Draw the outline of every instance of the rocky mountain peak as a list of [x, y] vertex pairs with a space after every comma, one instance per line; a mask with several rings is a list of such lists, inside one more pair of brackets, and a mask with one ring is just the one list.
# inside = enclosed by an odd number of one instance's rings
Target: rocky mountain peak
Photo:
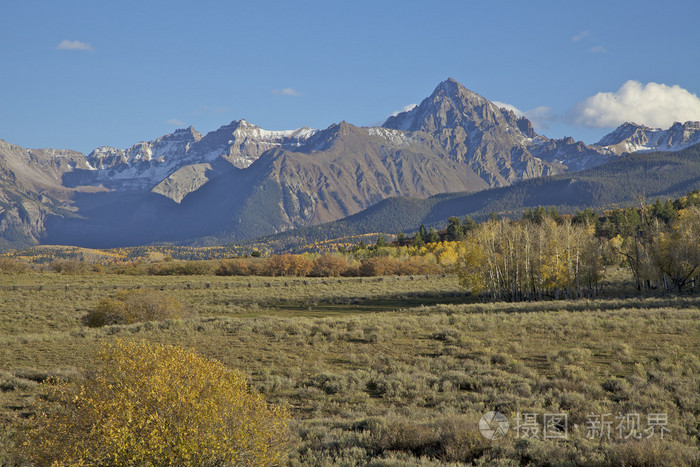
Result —
[[197, 131], [193, 126], [188, 126], [190, 127], [175, 130], [172, 135], [167, 135], [170, 136], [186, 139], [190, 139], [194, 142], [201, 140], [203, 138], [203, 134]]
[[[430, 96], [413, 109], [388, 118], [383, 127], [408, 131], [426, 131], [432, 133], [446, 129], [462, 128], [469, 133], [477, 129], [482, 131], [498, 127], [512, 131], [519, 132], [519, 127], [516, 123], [516, 118], [507, 111], [501, 109], [480, 95], [468, 89], [454, 79], [450, 78], [438, 84]], [[528, 127], [523, 121], [522, 126]]]
[[537, 136], [536, 132], [535, 132], [531, 122], [525, 117], [521, 117], [517, 119], [516, 124], [518, 128], [523, 134], [529, 138], [533, 138]]
[[459, 103], [463, 106], [468, 104], [474, 106], [483, 105], [488, 101], [478, 94], [470, 90], [452, 78], [448, 78], [448, 79], [440, 83], [436, 88], [431, 96], [432, 98], [439, 97], [445, 97], [453, 100]]
[[684, 123], [676, 122], [668, 129], [652, 128], [646, 126], [628, 122], [621, 125], [611, 133], [603, 137], [597, 144], [616, 154], [650, 151], [672, 151], [679, 150], [694, 144], [700, 143], [700, 122], [694, 121], [689, 121]]
[[600, 146], [608, 146], [617, 144], [630, 137], [639, 131], [655, 131], [660, 130], [648, 127], [632, 122], [625, 122], [619, 126], [612, 132], [605, 136], [596, 144]]

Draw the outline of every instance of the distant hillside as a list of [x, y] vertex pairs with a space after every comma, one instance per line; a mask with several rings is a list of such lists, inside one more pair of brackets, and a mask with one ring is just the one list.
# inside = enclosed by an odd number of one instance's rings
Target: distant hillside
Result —
[[629, 155], [600, 166], [572, 174], [525, 180], [507, 187], [496, 188], [473, 193], [454, 193], [437, 195], [426, 199], [404, 198], [393, 198], [385, 200], [359, 213], [341, 220], [312, 227], [298, 229], [262, 239], [257, 242], [279, 251], [299, 249], [305, 245], [316, 242], [372, 232], [393, 234], [399, 231], [409, 232], [422, 223], [427, 226], [445, 226], [448, 217], [469, 215], [476, 220], [483, 220], [493, 213], [519, 217], [525, 207], [554, 206], [563, 213], [589, 208], [601, 209], [636, 204], [642, 195], [650, 202], [657, 198], [678, 197], [700, 188], [700, 143], [675, 153], [664, 152]]

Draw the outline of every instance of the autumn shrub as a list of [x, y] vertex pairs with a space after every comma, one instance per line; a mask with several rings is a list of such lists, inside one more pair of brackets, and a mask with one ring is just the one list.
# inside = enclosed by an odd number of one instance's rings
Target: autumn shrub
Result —
[[700, 454], [697, 449], [693, 450], [688, 450], [686, 446], [681, 445], [674, 441], [666, 439], [662, 440], [658, 439], [650, 440], [633, 440], [611, 446], [607, 449], [608, 460], [611, 465], [632, 466], [670, 466], [679, 467], [700, 465]]
[[21, 449], [31, 462], [42, 465], [268, 465], [281, 463], [289, 445], [288, 426], [290, 416], [285, 408], [268, 404], [248, 383], [241, 372], [228, 369], [215, 360], [208, 360], [191, 351], [173, 346], [118, 340], [105, 346], [100, 353], [96, 366], [80, 385], [57, 383], [47, 386], [47, 400], [24, 437]]
[[483, 455], [486, 451], [490, 449], [490, 443], [479, 433], [477, 424], [473, 421], [475, 417], [470, 418], [466, 417], [453, 417], [438, 422], [438, 426], [440, 430], [440, 443], [441, 451], [439, 457], [443, 460], [449, 462], [455, 462], [470, 463]]
[[400, 275], [438, 274], [442, 272], [442, 269], [440, 265], [425, 258], [420, 256], [412, 256], [401, 260], [399, 260], [395, 268], [395, 274]]
[[15, 274], [26, 273], [30, 271], [29, 265], [21, 261], [6, 257], [0, 257], [0, 274]]
[[398, 267], [397, 260], [388, 256], [377, 256], [363, 259], [359, 267], [359, 274], [366, 277], [373, 276], [379, 276], [395, 274]]
[[360, 275], [359, 266], [360, 268], [360, 263], [356, 261], [354, 261], [349, 264], [347, 268], [346, 268], [341, 272], [341, 276], [346, 277], [359, 277]]
[[339, 276], [348, 269], [348, 262], [344, 257], [333, 254], [326, 254], [316, 258], [313, 262], [313, 266], [310, 272], [310, 276], [321, 277], [335, 277]]
[[445, 462], [460, 462], [469, 463], [480, 457], [490, 448], [489, 444], [478, 431], [476, 424], [466, 417], [450, 417], [436, 420], [431, 423], [418, 423], [408, 420], [401, 419], [392, 421], [382, 428], [382, 432], [376, 439], [375, 448], [381, 451], [403, 451], [418, 457], [427, 456], [435, 458]]
[[145, 275], [149, 273], [148, 268], [150, 267], [144, 261], [140, 260], [134, 261], [129, 261], [117, 264], [112, 266], [108, 268], [108, 271], [115, 274], [128, 275]]
[[396, 420], [389, 423], [378, 438], [376, 444], [376, 448], [381, 451], [403, 451], [408, 452], [418, 457], [423, 456], [436, 456], [439, 451], [439, 433], [427, 424], [420, 424], [405, 420]]
[[140, 322], [182, 318], [186, 316], [180, 303], [175, 299], [159, 291], [153, 290], [122, 290], [112, 297], [105, 298], [99, 301], [96, 307], [85, 316], [84, 322], [87, 326], [96, 327], [118, 324], [129, 324]]
[[302, 255], [283, 254], [281, 255], [274, 255], [268, 258], [265, 262], [265, 275], [274, 276], [307, 276], [311, 271], [313, 267], [313, 262]]
[[51, 263], [51, 268], [56, 272], [63, 274], [71, 275], [78, 274], [85, 274], [89, 269], [90, 265], [86, 262], [73, 259], [67, 259], [65, 260], [56, 260]]
[[222, 260], [219, 265], [215, 271], [215, 274], [221, 276], [246, 276], [251, 275], [251, 271], [247, 263], [241, 260]]
[[170, 262], [157, 263], [149, 266], [148, 271], [150, 275], [206, 275], [211, 274], [214, 270], [214, 266], [208, 262], [202, 261], [168, 261]]

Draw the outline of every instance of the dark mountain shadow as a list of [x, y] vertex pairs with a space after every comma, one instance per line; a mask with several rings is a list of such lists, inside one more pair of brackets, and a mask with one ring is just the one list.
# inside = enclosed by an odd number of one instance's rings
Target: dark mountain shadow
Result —
[[74, 193], [73, 202], [79, 215], [73, 217], [65, 216], [50, 216], [46, 222], [46, 234], [41, 243], [54, 244], [67, 244], [92, 248], [102, 248], [141, 245], [162, 242], [180, 242], [191, 238], [209, 235], [213, 232], [225, 231], [235, 233], [239, 231], [237, 214], [240, 210], [243, 201], [256, 189], [259, 170], [246, 171], [235, 169], [218, 176], [202, 187], [186, 196], [180, 204], [162, 195], [151, 192], [135, 192], [113, 191], [94, 193]]

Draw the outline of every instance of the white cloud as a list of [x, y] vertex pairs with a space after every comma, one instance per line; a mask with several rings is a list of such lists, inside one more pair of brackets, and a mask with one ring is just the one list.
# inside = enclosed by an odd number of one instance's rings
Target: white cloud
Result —
[[552, 121], [554, 118], [551, 114], [551, 108], [546, 106], [539, 106], [529, 110], [523, 111], [509, 104], [497, 101], [491, 101], [497, 106], [514, 112], [517, 117], [525, 117], [532, 122], [534, 128], [538, 130], [548, 129], [548, 122]]
[[588, 98], [577, 105], [574, 111], [574, 118], [576, 123], [592, 127], [614, 127], [626, 122], [633, 122], [654, 127], [668, 128], [676, 121], [683, 122], [693, 120], [700, 120], [700, 97], [677, 85], [670, 86], [652, 82], [645, 85], [632, 79], [622, 85], [620, 89], [615, 92], [600, 92]]
[[186, 123], [178, 119], [170, 119], [166, 121], [167, 124], [179, 127], [183, 127], [186, 126]]
[[272, 90], [272, 93], [276, 95], [293, 96], [299, 96], [303, 95], [299, 92], [291, 88], [287, 87], [288, 88], [278, 89]]
[[405, 106], [401, 109], [394, 112], [389, 116], [394, 117], [401, 113], [410, 111], [411, 110], [416, 107], [417, 107], [417, 104], [413, 103]]
[[606, 48], [603, 46], [596, 46], [589, 49], [589, 53], [604, 54], [608, 52]]
[[590, 35], [590, 31], [586, 30], [585, 30], [574, 36], [570, 39], [574, 42], [578, 42], [584, 39]]
[[62, 50], [73, 50], [92, 51], [93, 49], [91, 45], [87, 43], [75, 40], [76, 41], [62, 40], [55, 49]]

